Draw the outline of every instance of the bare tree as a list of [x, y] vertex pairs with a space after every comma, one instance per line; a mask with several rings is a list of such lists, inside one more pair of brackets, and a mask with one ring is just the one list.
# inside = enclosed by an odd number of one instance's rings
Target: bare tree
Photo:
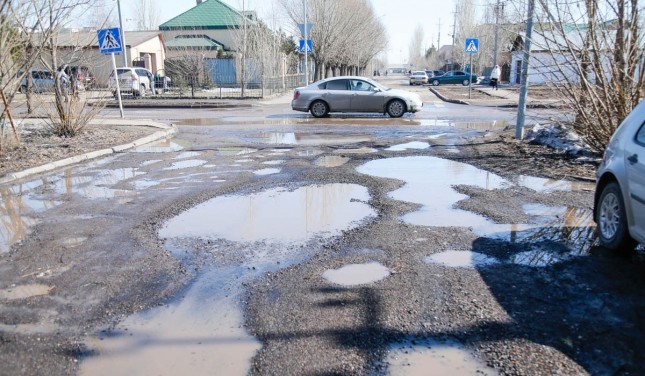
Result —
[[154, 0], [136, 0], [133, 4], [134, 11], [137, 16], [137, 30], [155, 30], [159, 27], [160, 21], [160, 9], [158, 5], [156, 5]]
[[[366, 0], [348, 0], [342, 1], [308, 0], [308, 17], [307, 22], [314, 25], [309, 36], [313, 43], [312, 58], [315, 66], [314, 79], [320, 79], [329, 75], [344, 74], [350, 72], [358, 73], [363, 71], [375, 56], [386, 48], [387, 42], [383, 25], [378, 20], [370, 3]], [[302, 0], [280, 0], [288, 16], [294, 25], [304, 23]]]
[[410, 65], [419, 68], [423, 64], [424, 58], [424, 54], [422, 55], [424, 32], [422, 25], [418, 25], [415, 29], [411, 40], [409, 46], [409, 61]]
[[543, 26], [538, 29], [533, 42], [543, 45], [538, 47], [550, 51], [547, 58], [531, 61], [548, 79], [547, 83], [560, 92], [575, 114], [571, 125], [593, 150], [600, 152], [605, 149], [610, 137], [620, 123], [642, 98], [645, 81], [645, 71], [643, 21], [638, 0], [583, 0], [564, 3], [553, 1], [539, 0], [539, 8]]

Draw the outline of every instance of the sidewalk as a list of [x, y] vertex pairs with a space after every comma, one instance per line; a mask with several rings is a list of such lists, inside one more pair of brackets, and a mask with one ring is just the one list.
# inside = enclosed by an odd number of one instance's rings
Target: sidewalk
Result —
[[[99, 157], [121, 152], [159, 140], [167, 138], [176, 133], [177, 129], [174, 125], [167, 125], [150, 120], [107, 118], [97, 118], [90, 121], [89, 124], [108, 126], [137, 126], [150, 127], [156, 129], [148, 135], [131, 142], [88, 152], [59, 160], [55, 160], [45, 164], [19, 171], [14, 171], [0, 176], [0, 184], [10, 183], [23, 178], [33, 175], [54, 170], [66, 166], [74, 164]], [[43, 126], [45, 123], [45, 119], [23, 119], [23, 126]]]
[[[467, 99], [459, 99], [450, 94], [455, 89], [447, 86], [439, 86], [437, 87], [429, 86], [429, 90], [442, 100], [447, 102], [468, 105], [474, 105], [490, 107], [518, 107], [520, 97], [516, 90], [508, 90], [503, 87], [496, 90], [489, 86], [473, 85], [471, 89], [473, 94], [477, 94], [473, 98]], [[563, 105], [562, 101], [558, 99], [535, 99], [531, 98], [530, 88], [525, 102], [528, 108], [557, 108]]]

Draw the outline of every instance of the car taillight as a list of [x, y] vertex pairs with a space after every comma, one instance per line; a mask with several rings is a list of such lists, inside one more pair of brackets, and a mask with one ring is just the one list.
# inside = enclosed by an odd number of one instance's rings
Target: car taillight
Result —
[[297, 90], [295, 90], [294, 93], [293, 100], [297, 100], [299, 98], [300, 94], [301, 93]]

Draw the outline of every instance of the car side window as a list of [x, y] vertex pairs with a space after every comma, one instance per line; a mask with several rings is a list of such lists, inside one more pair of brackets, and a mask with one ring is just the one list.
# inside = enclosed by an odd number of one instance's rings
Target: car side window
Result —
[[466, 74], [463, 72], [456, 72], [455, 75], [461, 76]]
[[645, 146], [645, 123], [643, 124], [642, 124], [639, 130], [636, 135], [635, 140], [636, 142], [642, 146]]
[[348, 90], [347, 84], [347, 80], [342, 79], [344, 80], [335, 80], [327, 82], [326, 90]]
[[373, 91], [373, 86], [370, 84], [364, 81], [360, 80], [351, 80], [350, 82], [352, 91]]

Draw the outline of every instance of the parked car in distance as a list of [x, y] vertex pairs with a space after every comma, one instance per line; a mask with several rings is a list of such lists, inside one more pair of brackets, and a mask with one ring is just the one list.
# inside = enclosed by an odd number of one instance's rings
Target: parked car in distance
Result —
[[444, 74], [440, 76], [436, 76], [431, 79], [430, 82], [433, 86], [437, 86], [443, 84], [461, 84], [467, 86], [471, 83], [477, 83], [478, 79], [477, 75], [470, 74], [462, 71], [449, 71]]
[[87, 89], [90, 89], [96, 86], [96, 78], [94, 74], [88, 67], [84, 66], [69, 66], [66, 72], [70, 78], [75, 75], [78, 82], [82, 83], [83, 87]]
[[433, 77], [436, 76], [440, 76], [445, 74], [445, 71], [441, 70], [435, 70], [431, 71], [433, 72]]
[[[130, 94], [136, 97], [145, 97], [146, 93], [151, 89], [151, 82], [149, 77], [152, 77], [152, 73], [145, 68], [135, 67], [120, 67], [116, 69], [119, 81], [119, 87], [121, 94]], [[116, 89], [116, 80], [114, 76], [114, 71], [112, 71], [109, 78], [109, 87], [115, 97], [117, 96]]]
[[416, 85], [427, 84], [428, 82], [428, 76], [425, 71], [413, 71], [409, 77], [409, 81], [410, 85]]
[[611, 138], [596, 174], [597, 180], [594, 201], [594, 218], [597, 224], [597, 229], [600, 242], [603, 246], [612, 250], [621, 251], [633, 250], [637, 243], [645, 244], [645, 100], [642, 100], [623, 121]]
[[[40, 69], [34, 69], [22, 80], [21, 87], [21, 92], [25, 93], [29, 89], [31, 92], [36, 93], [54, 92], [54, 77], [51, 71]], [[29, 81], [29, 87], [28, 84], [28, 79]]]
[[331, 112], [362, 112], [385, 113], [392, 117], [399, 117], [408, 112], [414, 113], [421, 110], [423, 104], [419, 95], [408, 91], [391, 89], [377, 82], [367, 78], [358, 76], [341, 76], [324, 79], [313, 83], [305, 87], [295, 88], [291, 105], [293, 110], [305, 112], [310, 112], [316, 118], [327, 116]]

